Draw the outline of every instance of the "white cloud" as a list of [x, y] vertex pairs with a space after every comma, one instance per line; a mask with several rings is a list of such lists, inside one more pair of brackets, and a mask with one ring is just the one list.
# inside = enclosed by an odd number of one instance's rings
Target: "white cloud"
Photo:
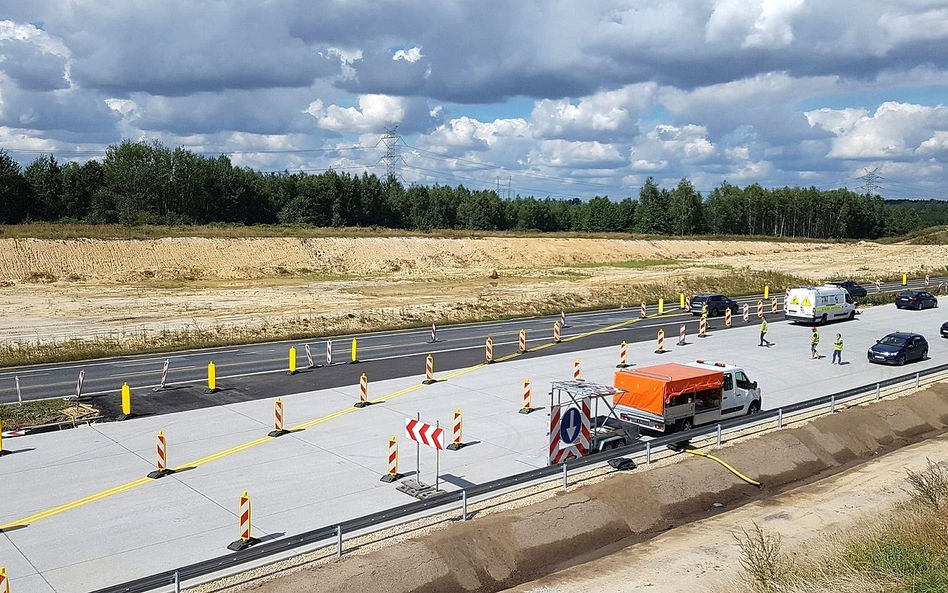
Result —
[[901, 159], [912, 156], [927, 140], [932, 139], [935, 133], [948, 130], [948, 107], [942, 106], [933, 107], [915, 104], [895, 102], [884, 102], [871, 114], [865, 110], [847, 109], [842, 110], [822, 109], [805, 113], [811, 126], [820, 127], [835, 135], [828, 157], [842, 159]]
[[540, 141], [528, 159], [529, 163], [554, 167], [577, 167], [602, 166], [607, 164], [618, 165], [626, 162], [615, 146], [598, 142], [570, 141], [557, 139]]
[[421, 47], [413, 47], [407, 50], [400, 49], [395, 52], [392, 59], [395, 61], [404, 60], [413, 63], [424, 57], [421, 51]]
[[760, 14], [754, 24], [753, 29], [741, 45], [746, 48], [762, 47], [761, 48], [785, 47], [790, 45], [794, 39], [792, 24], [793, 17], [803, 8], [804, 0], [762, 0], [760, 8]]
[[637, 131], [636, 120], [640, 113], [652, 104], [657, 85], [649, 83], [645, 84], [629, 85], [617, 90], [600, 92], [581, 99], [575, 105], [569, 98], [555, 99], [543, 99], [536, 102], [531, 116], [531, 120], [539, 136], [547, 138], [582, 139], [602, 138], [604, 135], [632, 137]]
[[359, 133], [373, 131], [382, 131], [385, 127], [395, 125], [403, 121], [405, 116], [407, 99], [400, 97], [396, 97], [381, 95], [361, 95], [358, 99], [359, 107], [340, 107], [334, 104], [324, 108], [321, 100], [317, 100], [310, 104], [305, 111], [317, 119], [319, 127], [338, 132]]
[[934, 135], [920, 144], [916, 151], [917, 154], [923, 155], [941, 153], [948, 153], [948, 131], [939, 130], [934, 132]]
[[878, 22], [880, 27], [889, 33], [891, 40], [895, 42], [917, 42], [923, 40], [930, 40], [945, 39], [948, 35], [948, 8], [942, 7], [918, 13], [902, 14], [887, 12], [879, 17]]

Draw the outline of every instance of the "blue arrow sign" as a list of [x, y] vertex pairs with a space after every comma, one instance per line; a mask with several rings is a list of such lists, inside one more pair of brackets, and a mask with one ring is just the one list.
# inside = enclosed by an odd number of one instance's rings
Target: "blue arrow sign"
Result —
[[567, 409], [562, 418], [560, 432], [560, 438], [563, 445], [571, 445], [576, 442], [582, 428], [582, 418], [580, 409], [573, 407]]

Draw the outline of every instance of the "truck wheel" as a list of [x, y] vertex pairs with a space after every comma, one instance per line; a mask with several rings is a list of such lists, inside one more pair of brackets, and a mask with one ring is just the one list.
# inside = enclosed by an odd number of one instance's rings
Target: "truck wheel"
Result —
[[756, 414], [760, 412], [760, 402], [756, 401], [753, 401], [749, 406], [747, 414], [750, 415]]
[[856, 313], [854, 309], [850, 314], [849, 316], [849, 320], [851, 321], [854, 320]]
[[824, 325], [827, 323], [827, 315], [825, 314], [823, 314], [821, 318], [821, 324]]
[[679, 431], [687, 431], [693, 429], [693, 419], [687, 418], [679, 421]]

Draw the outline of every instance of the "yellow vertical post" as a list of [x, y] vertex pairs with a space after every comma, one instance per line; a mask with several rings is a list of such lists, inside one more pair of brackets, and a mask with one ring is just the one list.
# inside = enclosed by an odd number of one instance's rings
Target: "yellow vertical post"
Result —
[[685, 295], [682, 293], [680, 293], [679, 305], [681, 309], [685, 309]]
[[763, 294], [765, 299], [769, 298], [769, 285], [765, 285]]
[[212, 392], [216, 390], [216, 367], [214, 363], [210, 362], [207, 367], [208, 375], [208, 390]]
[[659, 298], [658, 303], [658, 314], [660, 315], [664, 313], [664, 302], [663, 298]]
[[907, 285], [907, 274], [903, 273], [902, 276], [902, 285], [905, 286]]
[[10, 593], [9, 583], [5, 567], [0, 567], [0, 593]]
[[289, 358], [288, 362], [290, 374], [297, 374], [297, 352], [295, 346], [291, 346], [289, 349]]
[[358, 348], [357, 343], [357, 339], [353, 337], [351, 344], [351, 358], [350, 363], [354, 363], [358, 362], [357, 353]]
[[2, 418], [0, 418], [0, 452], [4, 451], [3, 450], [2, 445]]
[[122, 387], [121, 391], [122, 403], [122, 412], [124, 416], [130, 416], [132, 408], [131, 403], [131, 398], [130, 387], [126, 381]]

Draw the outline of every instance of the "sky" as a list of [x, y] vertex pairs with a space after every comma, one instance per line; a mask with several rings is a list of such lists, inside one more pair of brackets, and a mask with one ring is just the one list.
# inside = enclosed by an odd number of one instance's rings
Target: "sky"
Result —
[[103, 157], [106, 147], [124, 139], [154, 141], [208, 155], [227, 154], [235, 164], [265, 171], [340, 171], [386, 175], [384, 131], [396, 133], [397, 171], [404, 183], [462, 185], [474, 189], [499, 189], [502, 196], [634, 198], [648, 176], [669, 189], [686, 177], [705, 195], [722, 183], [857, 189], [865, 185], [865, 173], [875, 171], [880, 194], [887, 198], [948, 199], [948, 0], [643, 0], [635, 2], [596, 0], [121, 0], [0, 0], [0, 147], [24, 166], [43, 153], [64, 161]]

